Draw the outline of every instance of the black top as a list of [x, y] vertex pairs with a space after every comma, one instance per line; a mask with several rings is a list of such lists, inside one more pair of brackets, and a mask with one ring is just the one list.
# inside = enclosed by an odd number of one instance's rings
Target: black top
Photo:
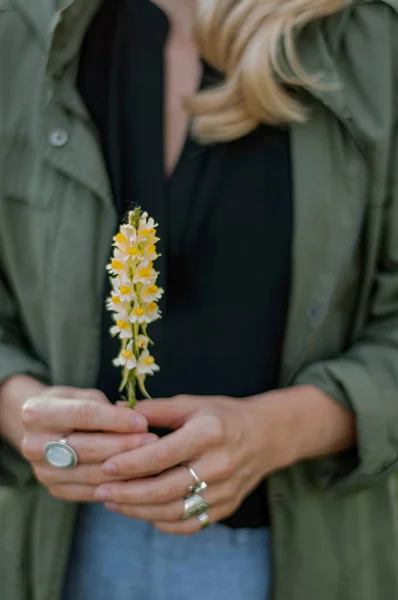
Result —
[[[151, 397], [171, 397], [178, 394], [217, 395], [244, 398], [273, 389], [277, 384], [288, 302], [290, 281], [292, 220], [289, 138], [287, 131], [261, 126], [253, 133], [237, 141], [204, 147], [188, 137], [174, 174], [166, 181], [163, 164], [163, 94], [164, 84], [163, 47], [168, 31], [168, 22], [164, 13], [149, 0], [104, 1], [83, 44], [78, 82], [79, 88], [101, 136], [120, 217], [131, 207], [139, 205], [158, 221], [162, 256], [156, 264], [166, 294], [161, 304], [163, 318], [150, 326], [150, 334], [155, 343], [153, 353], [162, 370], [146, 382]], [[118, 352], [119, 343], [109, 336], [110, 316], [104, 309], [103, 322], [102, 359], [98, 385], [112, 402], [117, 399], [121, 372], [110, 364]], [[259, 487], [225, 523], [234, 527], [254, 527], [268, 524], [264, 486]], [[203, 87], [218, 81], [220, 74], [205, 65]]]

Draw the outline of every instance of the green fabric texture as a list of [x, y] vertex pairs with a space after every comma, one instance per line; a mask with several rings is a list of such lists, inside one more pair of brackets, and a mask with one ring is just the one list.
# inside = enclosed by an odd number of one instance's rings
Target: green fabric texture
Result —
[[[270, 477], [269, 496], [272, 517], [273, 569], [273, 600], [391, 600], [398, 597], [398, 557], [396, 507], [396, 475], [398, 464], [398, 0], [350, 1], [342, 12], [310, 26], [296, 38], [300, 59], [307, 72], [320, 75], [322, 85], [302, 95], [311, 116], [306, 124], [292, 126], [292, 151], [294, 174], [294, 211], [293, 286], [280, 379], [280, 385], [314, 384], [357, 415], [358, 445], [355, 451], [297, 465]], [[98, 369], [102, 281], [116, 219], [96, 131], [74, 86], [80, 44], [99, 0], [52, 1], [48, 0], [0, 0], [0, 382], [15, 373], [29, 373], [52, 384], [93, 387]], [[0, 444], [0, 598], [6, 600], [60, 600], [77, 506], [54, 499], [35, 481], [29, 465], [4, 442]]]

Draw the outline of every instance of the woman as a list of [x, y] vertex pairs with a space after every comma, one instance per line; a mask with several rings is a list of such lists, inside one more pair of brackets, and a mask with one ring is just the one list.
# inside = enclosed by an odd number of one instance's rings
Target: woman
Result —
[[[55, 2], [0, 0], [0, 171], [0, 437], [0, 597], [9, 600], [135, 600], [201, 598], [268, 600], [390, 600], [398, 595], [395, 478], [398, 465], [398, 167], [397, 150], [398, 38], [397, 1], [293, 0], [74, 0], [54, 9]], [[118, 403], [119, 372], [110, 365], [118, 350], [109, 335], [110, 317], [101, 308], [108, 293], [105, 273], [114, 234], [126, 211], [138, 204], [159, 222], [162, 250], [159, 268], [165, 293], [162, 320], [153, 325], [154, 352], [161, 369], [147, 384], [153, 400], [141, 401], [134, 412]]]

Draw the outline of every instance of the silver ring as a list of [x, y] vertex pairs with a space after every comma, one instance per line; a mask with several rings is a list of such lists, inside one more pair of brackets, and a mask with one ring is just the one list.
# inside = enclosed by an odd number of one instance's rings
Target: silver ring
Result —
[[204, 529], [210, 526], [211, 525], [210, 520], [206, 511], [202, 513], [197, 516], [198, 519], [202, 529]]
[[67, 440], [63, 438], [57, 441], [51, 441], [45, 446], [44, 455], [46, 462], [53, 467], [61, 469], [72, 468], [78, 464], [78, 457], [76, 452], [67, 442]]
[[195, 485], [191, 485], [189, 488], [189, 494], [196, 494], [200, 492], [205, 490], [208, 487], [206, 482], [200, 480], [200, 479], [192, 467], [187, 466], [187, 467], [195, 482]]
[[194, 516], [197, 516], [203, 513], [209, 508], [209, 504], [198, 494], [195, 493], [184, 500], [183, 520], [186, 520]]

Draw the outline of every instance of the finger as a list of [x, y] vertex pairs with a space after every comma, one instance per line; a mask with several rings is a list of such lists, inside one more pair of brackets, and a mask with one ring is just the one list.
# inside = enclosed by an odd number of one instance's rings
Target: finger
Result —
[[[114, 433], [93, 433], [72, 433], [67, 436], [67, 443], [76, 451], [80, 465], [81, 463], [101, 463], [111, 457], [124, 452], [135, 449], [151, 440], [155, 441], [159, 438], [153, 434], [141, 433], [124, 434]], [[33, 435], [26, 435], [22, 443], [22, 452], [25, 458], [31, 462], [42, 462], [44, 458], [44, 448], [50, 440], [47, 433], [36, 433]], [[58, 437], [62, 437], [61, 433]]]
[[[117, 505], [123, 513], [129, 516], [151, 521], [159, 521], [172, 522], [182, 518], [184, 510], [184, 505], [187, 489], [176, 498], [169, 502], [149, 503], [136, 503], [130, 493], [129, 484], [116, 485], [117, 492], [105, 497], [103, 493], [100, 497], [97, 491], [95, 496], [98, 500], [105, 501], [113, 506]], [[212, 486], [199, 494], [212, 508], [218, 505], [237, 501], [237, 496], [232, 493], [233, 487], [225, 483], [221, 483]], [[105, 488], [109, 489], [110, 485], [106, 484]]]
[[[204, 528], [196, 515], [187, 520], [182, 520], [177, 518], [173, 520], [171, 518], [166, 521], [158, 521], [151, 519], [146, 516], [139, 516], [138, 511], [128, 505], [122, 506], [107, 503], [105, 505], [108, 510], [131, 518], [135, 518], [148, 521], [153, 523], [157, 529], [166, 533], [181, 535], [191, 535], [197, 533]], [[208, 509], [206, 513], [208, 517], [211, 525], [229, 517], [236, 510], [237, 506], [225, 505], [220, 505]]]
[[93, 486], [82, 484], [61, 484], [48, 489], [49, 493], [54, 497], [61, 500], [73, 502], [82, 502], [86, 503], [90, 502], [96, 502], [94, 494], [96, 488]]
[[[189, 493], [190, 487], [196, 483], [186, 467], [177, 467], [154, 477], [150, 477], [142, 479], [119, 482], [105, 484], [99, 487], [96, 493], [97, 500], [106, 501], [110, 501], [121, 504], [125, 503], [138, 505], [165, 504], [183, 498]], [[212, 489], [219, 481], [219, 475], [217, 470], [212, 471], [210, 467], [212, 460], [212, 456], [205, 460], [199, 460], [195, 465], [195, 470], [197, 474], [206, 473], [206, 484], [209, 485], [213, 484]], [[231, 486], [231, 496], [236, 492], [235, 485]], [[222, 486], [229, 486], [229, 481], [222, 481]]]
[[[204, 529], [198, 517], [196, 516], [184, 521], [182, 520], [173, 522], [159, 521], [153, 522], [154, 526], [159, 530], [165, 533], [177, 535], [192, 535], [198, 533]], [[235, 512], [238, 507], [230, 504], [223, 504], [211, 508], [206, 511], [209, 520], [210, 526], [229, 517]]]
[[91, 389], [79, 388], [68, 386], [51, 386], [40, 395], [46, 397], [60, 398], [81, 399], [86, 399], [104, 403], [109, 403], [108, 399], [104, 393], [97, 389]]
[[186, 396], [179, 396], [169, 399], [146, 400], [137, 404], [136, 410], [146, 418], [149, 424], [155, 427], [161, 427], [175, 429], [180, 428], [194, 412], [203, 407], [208, 400], [204, 397]]
[[141, 414], [128, 408], [114, 406], [109, 403], [101, 403], [90, 400], [67, 398], [38, 397], [29, 399], [24, 405], [22, 412], [22, 418], [25, 428], [29, 430], [66, 431], [72, 430], [89, 431], [136, 432], [145, 432], [147, 428], [147, 421]]
[[103, 467], [105, 472], [130, 478], [139, 478], [157, 474], [189, 461], [220, 442], [221, 432], [220, 428], [215, 429], [213, 419], [210, 415], [203, 414], [202, 416], [194, 417], [178, 430], [162, 438], [155, 443], [114, 457], [106, 462]]
[[41, 463], [34, 463], [33, 466], [36, 478], [47, 487], [51, 487], [55, 485], [66, 484], [85, 484], [98, 487], [102, 484], [118, 480], [116, 476], [105, 475], [101, 468], [101, 464], [81, 464], [69, 469], [58, 469], [51, 466], [44, 462]]
[[165, 505], [153, 505], [139, 506], [127, 504], [123, 505], [111, 503], [106, 503], [105, 505], [108, 509], [132, 518], [143, 520], [150, 522], [158, 520], [169, 522], [175, 522], [181, 519], [183, 514], [183, 503], [181, 500]]

